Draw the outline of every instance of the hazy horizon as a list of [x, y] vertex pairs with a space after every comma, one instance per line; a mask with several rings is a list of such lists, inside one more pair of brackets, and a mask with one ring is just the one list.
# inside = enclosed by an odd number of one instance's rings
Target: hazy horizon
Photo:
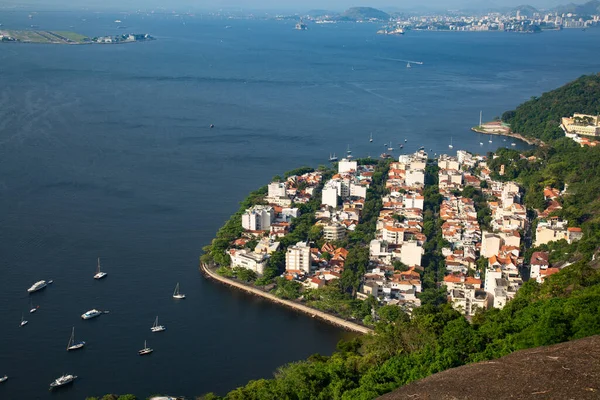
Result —
[[0, 10], [8, 8], [38, 9], [81, 9], [90, 8], [98, 10], [104, 9], [116, 10], [157, 9], [162, 8], [169, 10], [208, 10], [229, 9], [287, 11], [304, 12], [313, 9], [322, 9], [334, 11], [341, 11], [350, 7], [365, 6], [382, 9], [405, 10], [427, 9], [436, 10], [461, 9], [483, 9], [509, 7], [515, 7], [521, 5], [529, 5], [539, 8], [550, 8], [569, 3], [583, 4], [587, 1], [550, 0], [424, 0], [415, 5], [414, 1], [404, 0], [378, 0], [374, 1], [340, 0], [308, 0], [304, 1], [292, 0], [176, 0], [167, 2], [163, 0], [135, 0], [124, 3], [118, 0], [83, 0], [75, 3], [67, 0], [28, 0], [24, 1], [10, 0], [5, 0]]

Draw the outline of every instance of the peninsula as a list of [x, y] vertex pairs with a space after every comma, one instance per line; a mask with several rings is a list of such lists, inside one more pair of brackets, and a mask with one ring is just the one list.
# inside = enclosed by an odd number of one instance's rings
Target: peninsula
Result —
[[28, 43], [51, 44], [66, 44], [70, 45], [93, 44], [116, 44], [131, 43], [143, 41], [154, 40], [154, 37], [148, 34], [127, 34], [112, 36], [103, 36], [91, 38], [74, 32], [66, 31], [19, 30], [6, 30], [0, 29], [0, 43]]
[[[306, 360], [280, 367], [273, 378], [255, 380], [221, 397], [210, 392], [201, 399], [347, 398], [372, 399], [427, 376], [459, 366], [499, 358], [519, 350], [555, 344], [600, 334], [600, 146], [575, 140], [572, 135], [587, 134], [589, 143], [598, 143], [589, 126], [600, 112], [600, 75], [590, 75], [529, 101], [503, 116], [527, 138], [543, 139], [547, 146], [521, 151], [505, 147], [484, 156], [461, 151], [432, 159], [423, 151], [400, 155], [394, 160], [351, 159], [351, 153], [330, 167], [304, 167], [273, 178], [271, 183], [250, 194], [204, 250], [200, 264], [208, 276], [244, 290], [251, 288], [371, 328], [375, 332], [340, 342], [333, 356], [313, 355]], [[560, 119], [572, 117], [577, 126], [560, 128]], [[450, 385], [455, 394], [466, 384], [456, 378]], [[592, 394], [600, 389], [592, 383], [579, 388]], [[581, 381], [581, 371], [561, 368], [567, 373]], [[548, 386], [548, 396], [559, 395], [560, 386]], [[547, 356], [531, 368], [546, 369]]]

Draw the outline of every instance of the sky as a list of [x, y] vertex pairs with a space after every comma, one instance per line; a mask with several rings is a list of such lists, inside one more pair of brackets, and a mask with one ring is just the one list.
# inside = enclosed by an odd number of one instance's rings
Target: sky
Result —
[[80, 9], [86, 7], [92, 7], [96, 9], [107, 8], [119, 8], [125, 10], [142, 9], [161, 7], [169, 9], [194, 9], [198, 10], [205, 9], [238, 8], [248, 9], [285, 10], [302, 12], [312, 9], [322, 9], [340, 11], [355, 6], [368, 6], [383, 9], [400, 11], [404, 9], [413, 11], [417, 7], [438, 10], [461, 8], [480, 9], [517, 6], [523, 4], [527, 4], [537, 7], [548, 8], [572, 2], [582, 4], [585, 0], [445, 0], [325, 0], [124, 0], [2, 0], [0, 4], [5, 6], [20, 5], [27, 7], [33, 7], [59, 9]]

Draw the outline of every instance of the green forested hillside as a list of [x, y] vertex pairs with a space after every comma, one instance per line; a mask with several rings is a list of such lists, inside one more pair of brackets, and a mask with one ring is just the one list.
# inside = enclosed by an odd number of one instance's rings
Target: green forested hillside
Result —
[[526, 136], [548, 141], [565, 136], [559, 126], [561, 118], [570, 116], [574, 113], [596, 114], [600, 113], [600, 74], [581, 77], [560, 88], [543, 94], [539, 97], [534, 97], [530, 100], [518, 106], [516, 110], [504, 112], [502, 118], [504, 122], [510, 123], [512, 131]]
[[355, 21], [361, 21], [373, 19], [388, 21], [390, 17], [390, 15], [381, 10], [370, 7], [352, 7], [344, 12], [341, 17], [343, 18]]

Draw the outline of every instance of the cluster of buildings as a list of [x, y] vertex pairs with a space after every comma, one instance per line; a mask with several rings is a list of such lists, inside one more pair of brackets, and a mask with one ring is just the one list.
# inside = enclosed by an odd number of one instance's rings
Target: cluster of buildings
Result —
[[367, 195], [367, 191], [372, 183], [374, 165], [358, 165], [357, 161], [343, 159], [338, 162], [338, 173], [325, 183], [322, 192], [321, 208], [316, 212], [315, 216], [318, 225], [322, 227], [325, 240], [330, 241], [336, 241], [344, 239], [349, 231], [353, 231], [359, 223]]
[[596, 140], [600, 137], [600, 116], [596, 115], [597, 116], [576, 113], [571, 117], [563, 117], [561, 120], [561, 127], [565, 133], [565, 136], [577, 142], [582, 147], [586, 146], [593, 147], [599, 144]]
[[397, 304], [409, 312], [415, 307], [421, 306], [417, 294], [423, 290], [419, 271], [422, 271], [421, 260], [424, 253], [423, 246], [427, 239], [423, 231], [423, 220], [424, 200], [423, 191], [425, 184], [425, 170], [427, 163], [427, 154], [423, 151], [419, 151], [414, 154], [400, 156], [397, 162], [391, 162], [385, 186], [389, 190], [389, 194], [382, 197], [382, 209], [377, 219], [375, 239], [370, 242], [369, 250], [372, 269], [367, 273], [359, 296], [364, 297], [371, 295], [389, 304]]
[[449, 247], [442, 249], [447, 274], [444, 278], [444, 284], [446, 288], [449, 301], [455, 309], [459, 310], [467, 316], [473, 315], [478, 308], [486, 309], [488, 305], [488, 295], [481, 287], [482, 283], [479, 272], [469, 277], [469, 271], [475, 270], [482, 235], [475, 206], [474, 200], [459, 194], [467, 185], [476, 188], [480, 188], [480, 179], [469, 172], [483, 157], [475, 157], [465, 151], [458, 151], [456, 156], [442, 155], [437, 159], [438, 169], [438, 182], [439, 192], [443, 197], [442, 203], [440, 207], [440, 218], [443, 222], [441, 228], [442, 238], [449, 243]]
[[[443, 199], [440, 207], [441, 235], [448, 245], [441, 250], [447, 275], [440, 284], [445, 286], [449, 302], [466, 316], [471, 317], [480, 309], [504, 307], [516, 294], [523, 283], [522, 272], [528, 269], [530, 278], [540, 282], [560, 269], [550, 266], [548, 252], [538, 251], [528, 260], [523, 260], [523, 235], [531, 228], [526, 209], [522, 204], [521, 188], [515, 183], [492, 180], [486, 157], [458, 151], [456, 156], [442, 155], [437, 159], [439, 192]], [[381, 198], [382, 208], [377, 218], [375, 237], [369, 244], [369, 268], [363, 278], [357, 297], [363, 299], [373, 296], [383, 303], [398, 305], [408, 312], [421, 305], [418, 295], [422, 290], [422, 259], [427, 238], [424, 232], [424, 190], [426, 182], [427, 154], [421, 150], [413, 154], [403, 155], [390, 164], [385, 186], [388, 190]], [[344, 159], [339, 162], [337, 173], [322, 186], [320, 209], [315, 214], [315, 225], [322, 229], [324, 244], [319, 248], [305, 242], [299, 242], [285, 249], [285, 277], [302, 283], [307, 288], [320, 288], [342, 276], [348, 252], [339, 242], [360, 223], [375, 167]], [[243, 236], [234, 242], [229, 252], [232, 267], [244, 267], [262, 275], [272, 253], [281, 249], [279, 239], [288, 233], [292, 219], [298, 217], [300, 211], [294, 205], [311, 200], [324, 177], [319, 171], [290, 177], [284, 182], [269, 183], [265, 204], [252, 207], [242, 215]], [[543, 194], [548, 206], [538, 212], [533, 243], [535, 247], [563, 239], [570, 243], [582, 238], [581, 228], [572, 227], [551, 213], [560, 209], [560, 198], [565, 192], [547, 186]], [[486, 199], [490, 214], [485, 211], [485, 226], [480, 226], [481, 200], [474, 201], [475, 194]], [[247, 248], [250, 241], [257, 241], [253, 249]], [[502, 175], [503, 165], [497, 172]]]
[[[442, 250], [448, 275], [444, 279], [449, 302], [468, 317], [473, 315], [477, 310], [491, 307], [502, 308], [516, 293], [522, 284], [522, 280], [519, 270], [524, 264], [520, 256], [521, 240], [521, 232], [527, 228], [527, 216], [525, 207], [520, 203], [521, 199], [520, 188], [513, 182], [500, 182], [492, 179], [485, 157], [472, 155], [463, 151], [458, 151], [456, 157], [441, 154], [438, 160], [439, 191], [443, 198], [439, 217], [444, 221], [442, 225], [442, 238], [448, 242], [450, 246]], [[468, 185], [480, 191], [487, 201], [491, 216], [487, 231], [482, 229], [478, 221], [478, 211], [473, 199], [460, 195]], [[488, 261], [484, 271], [478, 271], [476, 262], [481, 256]], [[478, 177], [471, 171], [480, 170]]]
[[528, 32], [539, 31], [545, 29], [584, 28], [600, 25], [600, 15], [586, 16], [581, 16], [571, 13], [542, 13], [538, 12], [524, 13], [518, 11], [505, 14], [493, 12], [483, 15], [470, 15], [456, 14], [413, 16], [395, 19], [395, 22], [404, 27], [421, 30], [477, 31], [507, 31]]
[[[317, 171], [295, 176], [289, 176], [285, 182], [271, 182], [268, 186], [268, 192], [265, 198], [266, 205], [256, 205], [246, 210], [241, 217], [241, 223], [244, 230], [243, 236], [235, 241], [229, 252], [232, 268], [240, 267], [249, 269], [262, 276], [272, 253], [278, 250], [280, 245], [279, 240], [289, 233], [292, 219], [300, 215], [299, 209], [291, 206], [308, 202], [321, 182], [323, 173]], [[252, 241], [258, 241], [253, 250], [245, 247]]]

